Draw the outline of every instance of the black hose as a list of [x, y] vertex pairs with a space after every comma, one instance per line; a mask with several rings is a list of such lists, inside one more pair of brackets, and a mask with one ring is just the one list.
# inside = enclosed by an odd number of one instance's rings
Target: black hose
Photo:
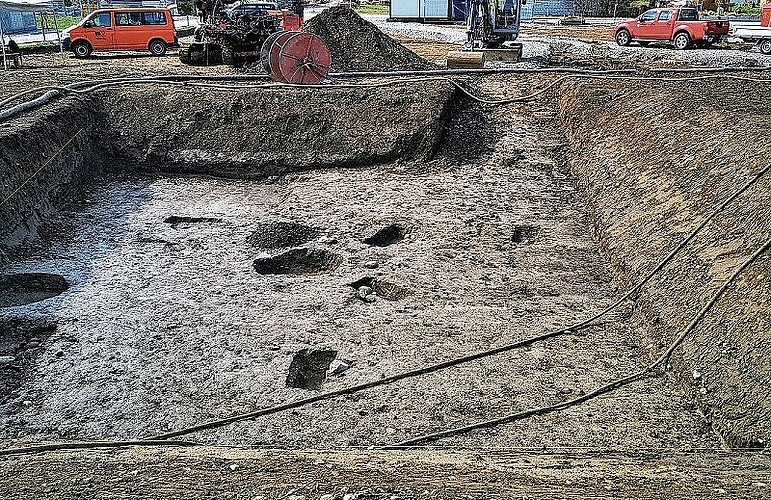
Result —
[[21, 454], [55, 451], [82, 449], [115, 448], [138, 446], [177, 446], [182, 447], [201, 446], [200, 443], [185, 441], [173, 441], [163, 440], [157, 441], [145, 440], [139, 441], [106, 441], [67, 443], [59, 443], [17, 448], [0, 449], [0, 456], [16, 455]]
[[770, 238], [736, 269], [713, 296], [693, 318], [689, 324], [658, 359], [640, 371], [625, 377], [617, 379], [594, 390], [580, 397], [553, 405], [526, 410], [501, 417], [447, 430], [424, 435], [406, 440], [383, 448], [384, 449], [400, 449], [412, 447], [444, 438], [467, 433], [473, 430], [493, 427], [534, 416], [538, 416], [568, 409], [649, 376], [660, 366], [666, 366], [674, 351], [696, 327], [737, 277], [761, 255], [771, 247]]

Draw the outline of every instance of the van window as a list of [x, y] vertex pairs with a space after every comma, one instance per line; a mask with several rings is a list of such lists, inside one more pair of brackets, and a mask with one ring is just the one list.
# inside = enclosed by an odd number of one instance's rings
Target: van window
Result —
[[116, 26], [138, 26], [142, 24], [142, 12], [120, 12], [115, 14], [116, 16]]
[[166, 17], [164, 12], [144, 12], [144, 24], [151, 25], [163, 25], [167, 24]]
[[109, 13], [101, 13], [94, 16], [94, 17], [87, 21], [87, 24], [93, 27], [107, 27], [111, 26], [111, 17]]

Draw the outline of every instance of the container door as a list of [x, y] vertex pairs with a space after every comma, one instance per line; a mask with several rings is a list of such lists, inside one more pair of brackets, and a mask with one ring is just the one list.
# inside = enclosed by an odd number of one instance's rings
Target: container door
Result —
[[420, 13], [419, 9], [420, 5], [420, 0], [392, 0], [391, 5], [391, 17], [398, 18], [416, 18], [420, 17]]
[[470, 9], [470, 0], [451, 0], [451, 5], [450, 19], [460, 21], [465, 21], [467, 17], [468, 13]]
[[422, 17], [425, 18], [435, 19], [439, 18], [443, 19], [447, 19], [448, 15], [448, 0], [422, 0]]

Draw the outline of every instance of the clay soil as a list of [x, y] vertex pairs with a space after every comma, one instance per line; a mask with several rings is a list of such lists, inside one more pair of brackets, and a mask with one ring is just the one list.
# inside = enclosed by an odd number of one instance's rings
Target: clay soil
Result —
[[[12, 257], [4, 272], [57, 272], [73, 286], [55, 299], [3, 310], [5, 325], [18, 325], [19, 318], [45, 318], [45, 334], [19, 341], [23, 363], [9, 372], [0, 404], [0, 446], [6, 448], [42, 442], [139, 439], [316, 393], [286, 385], [291, 364], [298, 352], [330, 351], [349, 368], [323, 380], [322, 390], [334, 390], [501, 345], [581, 320], [609, 304], [623, 288], [594, 234], [589, 207], [569, 168], [568, 146], [555, 106], [542, 102], [494, 108], [458, 98], [446, 125], [441, 145], [433, 159], [301, 172], [258, 181], [138, 173], [101, 176], [61, 207], [26, 250]], [[435, 449], [401, 452], [366, 451], [371, 447], [569, 399], [644, 367], [663, 346], [662, 339], [636, 327], [628, 306], [587, 330], [445, 371], [259, 419], [186, 436], [191, 441], [228, 448], [114, 450], [36, 454], [0, 458], [0, 489], [8, 497], [145, 497], [316, 498], [326, 494], [341, 498], [435, 498], [465, 494], [507, 498], [666, 497], [710, 498], [727, 493], [753, 499], [768, 497], [769, 457], [762, 453], [721, 453], [721, 441], [676, 380], [668, 376], [648, 379], [569, 410], [440, 441]], [[98, 56], [84, 62], [58, 55], [28, 57], [28, 69], [3, 73], [0, 98], [33, 86], [111, 77], [177, 73], [225, 74], [229, 67], [193, 68], [181, 65], [175, 57]], [[286, 249], [265, 247], [260, 231], [286, 223], [302, 226], [292, 243], [320, 257], [318, 266], [294, 274], [264, 273], [254, 262]], [[553, 76], [467, 78], [464, 83], [487, 97], [518, 96], [543, 87]], [[386, 247], [363, 242], [392, 224], [402, 235]], [[361, 279], [399, 293], [359, 294]], [[429, 56], [446, 45], [414, 43], [409, 48]], [[277, 452], [236, 447], [282, 448]]]

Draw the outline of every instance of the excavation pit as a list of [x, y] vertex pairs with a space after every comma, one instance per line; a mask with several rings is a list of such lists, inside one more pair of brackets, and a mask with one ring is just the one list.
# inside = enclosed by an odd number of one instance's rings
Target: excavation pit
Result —
[[254, 246], [261, 249], [266, 249], [287, 248], [300, 246], [318, 238], [320, 234], [319, 230], [306, 225], [292, 222], [270, 222], [258, 224], [256, 228], [249, 237], [249, 243]]
[[[150, 435], [174, 420], [185, 426], [210, 417], [210, 407], [248, 411], [247, 405], [290, 401], [289, 382], [316, 391], [320, 367], [292, 382], [286, 376], [286, 345], [332, 345], [360, 361], [347, 381], [363, 382], [521, 339], [523, 332], [546, 330], [578, 318], [599, 305], [610, 303], [680, 238], [707, 207], [746, 179], [770, 153], [761, 147], [745, 156], [737, 144], [693, 134], [684, 142], [669, 134], [689, 129], [694, 111], [716, 129], [728, 112], [764, 132], [762, 99], [737, 102], [714, 88], [661, 88], [646, 82], [631, 97], [621, 83], [599, 81], [558, 87], [542, 101], [507, 108], [454, 102], [453, 90], [437, 82], [398, 84], [381, 93], [358, 89], [239, 92], [210, 102], [200, 89], [112, 89], [77, 103], [67, 98], [0, 129], [0, 186], [17, 186], [53, 157], [22, 195], [0, 208], [3, 252], [12, 265], [73, 270], [80, 291], [35, 307], [60, 320], [57, 335], [38, 346], [34, 376], [13, 391], [14, 401], [34, 401], [34, 406], [15, 405], [0, 416], [4, 438], [131, 438]], [[217, 438], [226, 443], [332, 447], [387, 444], [454, 423], [461, 425], [583, 393], [619, 375], [641, 369], [659, 345], [671, 339], [713, 282], [726, 275], [767, 230], [764, 220], [746, 228], [737, 222], [766, 212], [767, 199], [755, 191], [739, 207], [732, 207], [700, 244], [640, 293], [633, 318], [596, 325], [579, 345], [558, 339], [547, 349], [533, 349], [504, 363], [493, 361], [382, 389], [263, 420], [259, 426], [220, 429]], [[762, 391], [746, 380], [767, 380], [767, 369], [750, 354], [769, 329], [761, 282], [739, 281], [736, 311], [721, 308], [674, 358], [670, 375], [679, 382], [705, 360], [706, 395], [665, 378], [647, 381], [620, 397], [595, 400], [590, 413], [585, 408], [447, 441], [454, 446], [592, 446], [603, 449], [715, 447], [718, 435], [733, 446], [768, 439]], [[335, 231], [335, 251], [291, 247], [315, 241], [292, 231], [280, 238], [256, 241], [254, 221], [301, 220]], [[381, 220], [417, 221], [421, 236], [389, 249], [371, 248], [400, 241], [387, 232], [366, 247], [360, 243]], [[395, 302], [351, 307], [351, 290], [340, 286], [340, 276], [354, 276], [371, 260], [380, 274], [352, 284]], [[497, 76], [475, 80], [487, 94], [528, 93], [545, 75], [520, 79]], [[220, 224], [190, 224], [180, 233], [163, 223], [169, 214], [229, 214]], [[34, 225], [48, 220], [66, 227], [67, 238], [39, 242]], [[618, 117], [606, 107], [610, 97], [636, 111]], [[67, 186], [82, 203], [59, 211]], [[643, 147], [652, 139], [673, 149], [656, 156]], [[716, 433], [706, 430], [696, 408], [711, 416]], [[668, 115], [641, 103], [667, 101]], [[144, 241], [174, 242], [174, 249], [136, 243]], [[740, 364], [746, 379], [731, 377], [732, 363]], [[174, 404], [152, 398], [158, 394], [176, 394]], [[263, 246], [276, 255], [253, 260]], [[765, 277], [764, 260], [750, 274]], [[88, 129], [65, 145], [82, 123]], [[468, 143], [475, 154], [454, 154]], [[327, 370], [331, 350], [317, 363]], [[512, 293], [524, 282], [531, 293]], [[293, 369], [304, 373], [307, 359]], [[99, 131], [102, 142], [87, 141]]]
[[297, 388], [316, 391], [321, 389], [331, 364], [337, 356], [337, 351], [331, 350], [311, 350], [305, 349], [296, 353], [291, 362], [286, 380], [286, 386], [292, 388]]
[[373, 235], [362, 240], [366, 244], [374, 246], [385, 247], [398, 243], [403, 240], [406, 234], [406, 229], [399, 225], [395, 224], [391, 224], [376, 231]]
[[164, 223], [170, 224], [173, 228], [181, 224], [190, 224], [213, 223], [219, 223], [223, 220], [219, 218], [205, 217], [179, 216], [171, 216], [164, 219]]
[[515, 225], [511, 235], [511, 241], [515, 243], [531, 243], [536, 240], [541, 230], [539, 226], [525, 224]]
[[57, 327], [56, 323], [42, 318], [0, 318], [0, 404], [3, 404], [14, 396], [14, 391], [18, 389], [22, 383], [28, 369], [32, 365], [46, 343]]
[[365, 276], [353, 282], [348, 285], [358, 292], [364, 287], [370, 290], [379, 297], [391, 301], [396, 301], [404, 298], [410, 293], [408, 288], [385, 278]]
[[253, 265], [257, 273], [262, 274], [292, 274], [296, 275], [315, 274], [332, 271], [338, 267], [342, 261], [342, 257], [332, 252], [322, 249], [298, 248], [289, 250], [274, 256], [256, 258]]
[[25, 305], [41, 301], [58, 296], [69, 288], [69, 284], [62, 276], [48, 273], [22, 273], [15, 274], [0, 275], [0, 308], [4, 308]]

